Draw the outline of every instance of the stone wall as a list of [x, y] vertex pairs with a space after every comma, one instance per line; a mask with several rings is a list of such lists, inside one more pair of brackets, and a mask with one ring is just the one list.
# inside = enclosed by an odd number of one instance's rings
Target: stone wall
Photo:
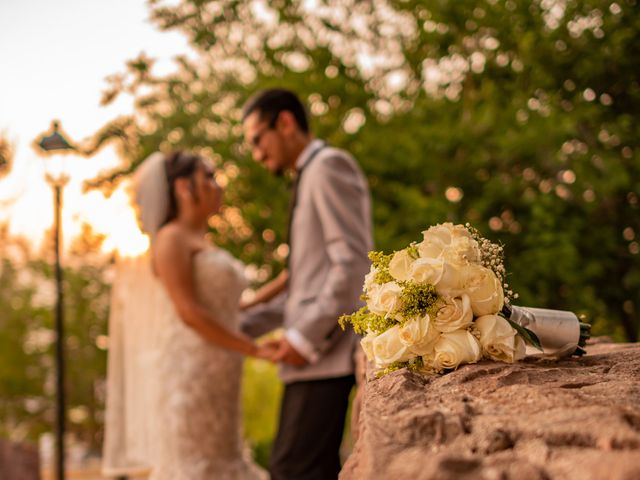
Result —
[[369, 479], [507, 480], [512, 479], [640, 480], [640, 344], [594, 343], [588, 346], [588, 356], [557, 361], [530, 357], [514, 365], [489, 362], [467, 365], [444, 376], [425, 376], [402, 370], [377, 379], [369, 369], [362, 397], [358, 441], [340, 476], [340, 480]]
[[13, 443], [0, 438], [0, 480], [39, 480], [39, 459], [37, 447], [29, 445]]

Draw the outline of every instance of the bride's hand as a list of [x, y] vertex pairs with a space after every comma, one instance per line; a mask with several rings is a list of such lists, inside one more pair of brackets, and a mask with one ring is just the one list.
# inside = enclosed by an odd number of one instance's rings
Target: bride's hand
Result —
[[275, 362], [275, 357], [278, 352], [279, 346], [279, 342], [274, 340], [271, 340], [264, 342], [257, 346], [257, 350], [254, 357], [269, 361]]

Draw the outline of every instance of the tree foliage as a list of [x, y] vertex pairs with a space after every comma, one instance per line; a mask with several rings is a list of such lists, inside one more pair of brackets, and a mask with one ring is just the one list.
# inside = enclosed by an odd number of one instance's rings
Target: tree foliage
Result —
[[[36, 441], [39, 435], [52, 430], [55, 416], [54, 408], [55, 380], [54, 351], [56, 336], [52, 312], [56, 297], [51, 255], [35, 255], [26, 242], [10, 238], [4, 227], [0, 229], [0, 372], [0, 436], [23, 440]], [[94, 252], [101, 240], [87, 227], [77, 240], [67, 258], [68, 262], [64, 269], [65, 306], [64, 310], [66, 365], [66, 385], [68, 416], [68, 432], [95, 452], [99, 451], [102, 440], [102, 421], [104, 406], [104, 374], [106, 367], [106, 321], [108, 314], [109, 287], [105, 273], [106, 261], [91, 262], [86, 254]]]
[[5, 175], [10, 171], [12, 165], [13, 159], [13, 147], [10, 142], [5, 133], [0, 132], [0, 178]]
[[596, 332], [636, 341], [638, 335], [640, 222], [638, 212], [640, 189], [637, 116], [640, 108], [638, 73], [640, 15], [635, 0], [454, 1], [380, 1], [253, 2], [193, 0], [169, 6], [159, 1], [150, 1], [151, 18], [161, 29], [181, 31], [192, 43], [194, 55], [177, 59], [177, 72], [164, 77], [153, 74], [153, 60], [142, 55], [128, 63], [125, 72], [111, 77], [105, 103], [126, 92], [136, 97], [135, 113], [104, 127], [102, 134], [115, 125], [131, 168], [156, 149], [194, 148], [216, 159], [227, 188], [227, 206], [214, 225], [214, 240], [256, 267], [256, 281], [263, 281], [283, 266], [280, 250], [286, 219], [286, 188], [251, 161], [240, 137], [239, 107], [257, 89], [277, 85], [295, 89], [308, 103], [317, 135], [354, 153], [369, 178], [373, 196], [376, 247], [390, 251], [419, 238], [421, 230], [440, 221], [470, 222], [489, 238], [505, 243], [511, 286], [520, 293], [520, 304], [574, 310], [590, 314]]

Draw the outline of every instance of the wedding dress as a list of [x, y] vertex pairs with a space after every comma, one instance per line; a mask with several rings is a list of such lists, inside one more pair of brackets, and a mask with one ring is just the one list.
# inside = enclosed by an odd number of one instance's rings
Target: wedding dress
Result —
[[[151, 480], [203, 480], [207, 479], [232, 480], [267, 479], [267, 474], [250, 460], [242, 441], [240, 388], [243, 358], [238, 354], [210, 344], [182, 322], [162, 285], [152, 274], [147, 256], [121, 263], [112, 295], [107, 403], [103, 472], [109, 476], [130, 475], [147, 471]], [[223, 249], [199, 251], [194, 258], [194, 280], [199, 299], [227, 328], [235, 329], [238, 318], [237, 302], [245, 285], [240, 263]]]

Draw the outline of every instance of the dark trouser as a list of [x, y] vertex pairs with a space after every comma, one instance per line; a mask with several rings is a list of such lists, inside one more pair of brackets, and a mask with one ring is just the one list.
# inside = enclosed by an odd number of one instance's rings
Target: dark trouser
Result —
[[354, 375], [329, 379], [296, 382], [285, 385], [281, 407], [278, 433], [274, 443], [271, 459], [270, 471], [272, 480], [332, 480], [337, 479], [340, 468], [339, 450], [345, 423], [349, 394], [355, 382]]

